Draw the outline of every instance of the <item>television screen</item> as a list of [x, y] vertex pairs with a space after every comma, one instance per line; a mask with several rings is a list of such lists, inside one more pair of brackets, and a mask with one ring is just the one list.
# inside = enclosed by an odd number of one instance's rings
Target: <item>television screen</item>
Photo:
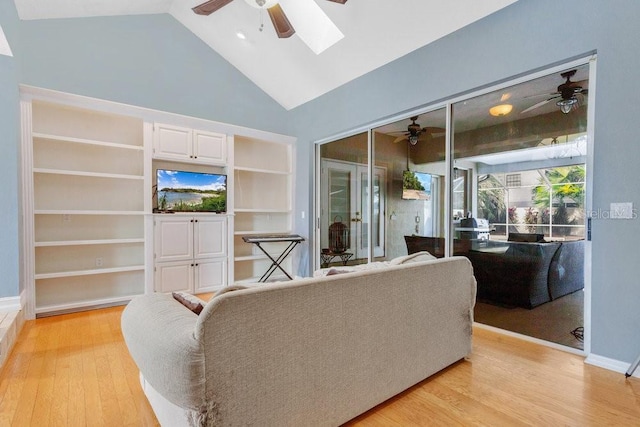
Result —
[[419, 172], [413, 172], [408, 170], [403, 172], [403, 186], [402, 199], [413, 200], [431, 200], [431, 186], [432, 178], [431, 174]]
[[157, 169], [157, 202], [159, 211], [170, 212], [216, 212], [221, 213], [226, 212], [226, 175], [161, 169]]

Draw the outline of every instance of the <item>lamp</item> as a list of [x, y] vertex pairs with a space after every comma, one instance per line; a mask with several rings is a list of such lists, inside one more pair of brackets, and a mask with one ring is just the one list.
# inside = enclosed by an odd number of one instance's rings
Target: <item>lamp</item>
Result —
[[557, 101], [556, 105], [560, 107], [560, 109], [564, 114], [568, 114], [571, 110], [575, 104], [577, 104], [578, 100], [574, 97], [570, 97], [572, 98], [562, 99], [559, 101]]
[[489, 113], [493, 116], [503, 116], [509, 114], [512, 110], [513, 106], [510, 104], [500, 104], [490, 108]]
[[409, 143], [412, 145], [416, 145], [418, 141], [418, 135], [410, 135], [408, 139]]

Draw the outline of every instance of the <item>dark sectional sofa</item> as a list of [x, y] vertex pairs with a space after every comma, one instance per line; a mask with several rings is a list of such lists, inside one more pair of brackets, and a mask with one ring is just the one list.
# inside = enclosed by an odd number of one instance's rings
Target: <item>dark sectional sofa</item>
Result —
[[[487, 240], [454, 240], [454, 255], [466, 256], [472, 263], [477, 283], [477, 296], [479, 301], [505, 305], [532, 308], [584, 288], [584, 241], [550, 242], [507, 242]], [[405, 236], [408, 252], [428, 251], [438, 258], [444, 256], [444, 239], [419, 236]]]

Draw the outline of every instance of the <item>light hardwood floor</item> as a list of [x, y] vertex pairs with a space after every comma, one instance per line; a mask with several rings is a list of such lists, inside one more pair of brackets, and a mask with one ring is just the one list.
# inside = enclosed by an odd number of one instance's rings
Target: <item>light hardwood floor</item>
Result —
[[[439, 426], [466, 425], [503, 426], [531, 425], [540, 426], [640, 426], [640, 378], [625, 379], [624, 375], [584, 364], [581, 357], [489, 331], [476, 328], [474, 332], [474, 350], [469, 360], [461, 361], [348, 423], [352, 426]], [[26, 322], [15, 347], [0, 375], [0, 426], [155, 426], [157, 422], [140, 388], [137, 370], [124, 345], [119, 326], [122, 307], [105, 309], [40, 319]]]

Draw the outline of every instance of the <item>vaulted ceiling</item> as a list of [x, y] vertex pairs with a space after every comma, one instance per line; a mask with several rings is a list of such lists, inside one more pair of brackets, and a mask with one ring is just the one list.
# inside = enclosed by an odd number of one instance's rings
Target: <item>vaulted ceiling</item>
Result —
[[[208, 16], [196, 15], [191, 9], [205, 0], [14, 0], [21, 20], [169, 13], [285, 108], [292, 109], [352, 80], [413, 51], [517, 1], [513, 0], [458, 0], [454, 2], [439, 0], [349, 0], [344, 4], [323, 0], [279, 0], [280, 5], [297, 33], [288, 38], [278, 38], [267, 13], [250, 6], [246, 0], [232, 1]], [[344, 36], [318, 55], [309, 47], [306, 34], [315, 28], [316, 35], [321, 35], [323, 26], [313, 27], [320, 18], [330, 20]], [[305, 13], [294, 13], [301, 5], [309, 7]], [[238, 38], [237, 32], [244, 33], [245, 40]]]

